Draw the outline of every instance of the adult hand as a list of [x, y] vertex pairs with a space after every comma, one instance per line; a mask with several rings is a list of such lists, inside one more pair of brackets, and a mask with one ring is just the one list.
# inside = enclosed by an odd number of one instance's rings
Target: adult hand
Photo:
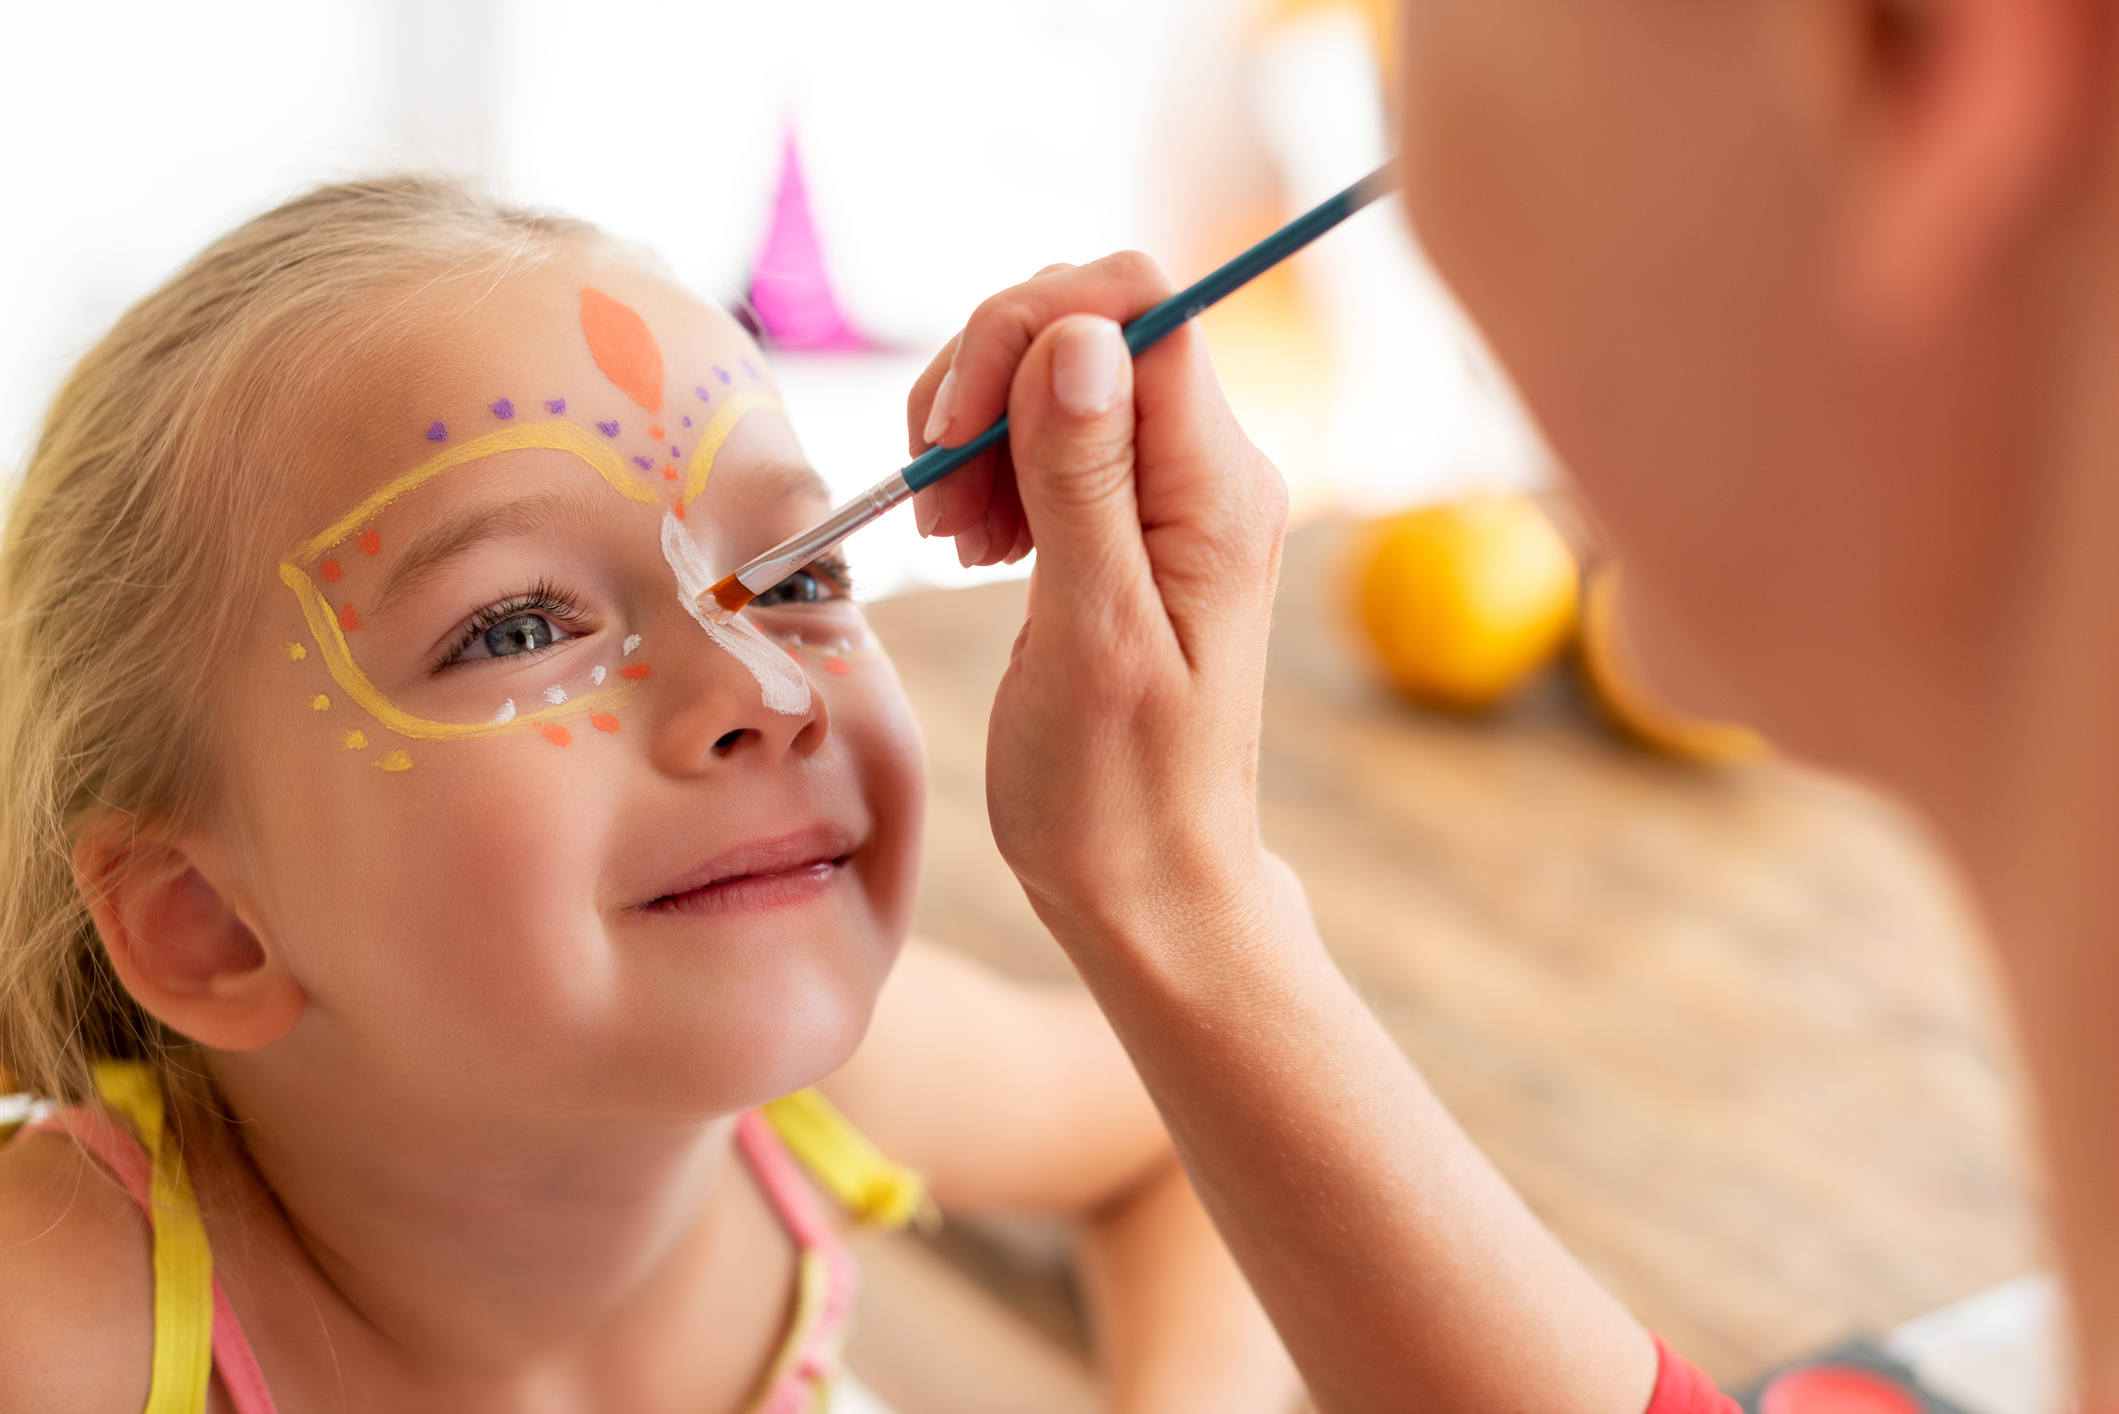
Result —
[[1026, 621], [995, 703], [988, 749], [988, 804], [997, 843], [1040, 914], [1070, 951], [1084, 938], [1147, 940], [1173, 911], [1271, 908], [1283, 897], [1257, 837], [1255, 767], [1267, 636], [1286, 512], [1286, 491], [1276, 468], [1246, 439], [1223, 398], [1197, 326], [1189, 324], [1132, 361], [1119, 327], [1172, 293], [1172, 285], [1147, 257], [1126, 252], [1080, 267], [1056, 266], [984, 302], [916, 384], [908, 405], [914, 448], [968, 441], [1005, 410], [1012, 421], [1008, 444], [921, 493], [916, 509], [924, 533], [955, 536], [964, 564], [990, 564], [1038, 549]]
[[1198, 1190], [1305, 1375], [1319, 1410], [1507, 1410], [1638, 1414], [1659, 1369], [1648, 1335], [1570, 1259], [1476, 1151], [1329, 962], [1294, 878], [1262, 848], [1255, 804], [1255, 770], [1267, 633], [1286, 509], [1280, 477], [1235, 426], [1193, 325], [1129, 361], [1118, 327], [1171, 292], [1145, 257], [1121, 254], [1082, 268], [1054, 267], [986, 302], [916, 385], [909, 404], [914, 446], [964, 442], [1007, 410], [1009, 445], [921, 494], [922, 529], [955, 536], [967, 565], [1038, 552], [1027, 619], [996, 699], [988, 745], [988, 806], [999, 847], [1115, 1027], [1159, 1107]]

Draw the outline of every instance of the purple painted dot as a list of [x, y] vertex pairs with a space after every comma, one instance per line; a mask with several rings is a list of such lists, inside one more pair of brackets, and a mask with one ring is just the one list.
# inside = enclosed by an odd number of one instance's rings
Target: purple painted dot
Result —
[[436, 420], [425, 433], [427, 440], [438, 442], [446, 440], [447, 436], [447, 430], [444, 423]]
[[490, 409], [496, 418], [505, 420], [513, 418], [515, 411], [512, 401], [505, 397], [489, 405]]
[[724, 385], [731, 383], [731, 375], [724, 369], [717, 365], [712, 367], [712, 370]]
[[654, 464], [651, 458], [645, 456], [635, 455], [631, 460], [643, 470], [653, 470]]
[[683, 426], [688, 427], [692, 426], [692, 421], [689, 416], [684, 416], [682, 419]]
[[706, 401], [710, 400], [710, 394], [707, 388], [700, 386], [696, 386], [694, 392], [701, 401]]
[[681, 457], [681, 453], [679, 447], [673, 444], [670, 448], [670, 454], [672, 458], [676, 458]]
[[760, 376], [752, 364], [748, 359], [741, 360], [741, 365], [744, 370], [753, 380], [757, 380]]
[[548, 412], [554, 415], [564, 414], [567, 401], [563, 398], [549, 400], [545, 402]]
[[606, 436], [615, 438], [619, 434], [620, 428], [619, 422], [614, 421], [606, 422], [598, 421], [595, 426]]

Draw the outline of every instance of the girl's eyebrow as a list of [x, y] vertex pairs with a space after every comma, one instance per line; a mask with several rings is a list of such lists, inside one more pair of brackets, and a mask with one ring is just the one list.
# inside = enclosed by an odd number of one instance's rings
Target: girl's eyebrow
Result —
[[829, 499], [829, 488], [820, 474], [806, 462], [791, 460], [776, 460], [758, 468], [754, 474], [762, 478], [766, 492], [783, 496], [805, 495]]
[[605, 498], [576, 489], [547, 491], [462, 512], [420, 532], [386, 572], [377, 597], [376, 613], [383, 613], [394, 598], [431, 575], [444, 564], [491, 540], [578, 530], [597, 510]]

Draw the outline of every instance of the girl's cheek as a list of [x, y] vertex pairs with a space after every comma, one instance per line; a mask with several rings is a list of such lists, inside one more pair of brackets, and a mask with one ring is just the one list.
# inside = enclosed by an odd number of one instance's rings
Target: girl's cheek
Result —
[[815, 614], [790, 613], [753, 615], [753, 622], [765, 636], [782, 647], [815, 678], [821, 674], [830, 677], [853, 677], [857, 663], [887, 661], [866, 623], [856, 611]]

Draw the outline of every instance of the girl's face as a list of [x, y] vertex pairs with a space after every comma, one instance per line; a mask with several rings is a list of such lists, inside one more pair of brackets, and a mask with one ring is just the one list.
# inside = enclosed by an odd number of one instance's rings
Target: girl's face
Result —
[[680, 595], [676, 561], [717, 577], [829, 510], [746, 339], [733, 322], [635, 268], [575, 257], [507, 277], [474, 298], [438, 302], [411, 356], [358, 378], [359, 388], [307, 430], [323, 446], [319, 483], [289, 487], [303, 519], [237, 674], [224, 742], [235, 780], [227, 832], [238, 905], [307, 989], [308, 1007], [290, 1034], [247, 1063], [300, 1059], [384, 1083], [385, 1093], [688, 1115], [728, 1112], [815, 1081], [851, 1053], [909, 920], [923, 792], [918, 735], [900, 688], [833, 565], [797, 577], [753, 608], [733, 653], [699, 624]]

